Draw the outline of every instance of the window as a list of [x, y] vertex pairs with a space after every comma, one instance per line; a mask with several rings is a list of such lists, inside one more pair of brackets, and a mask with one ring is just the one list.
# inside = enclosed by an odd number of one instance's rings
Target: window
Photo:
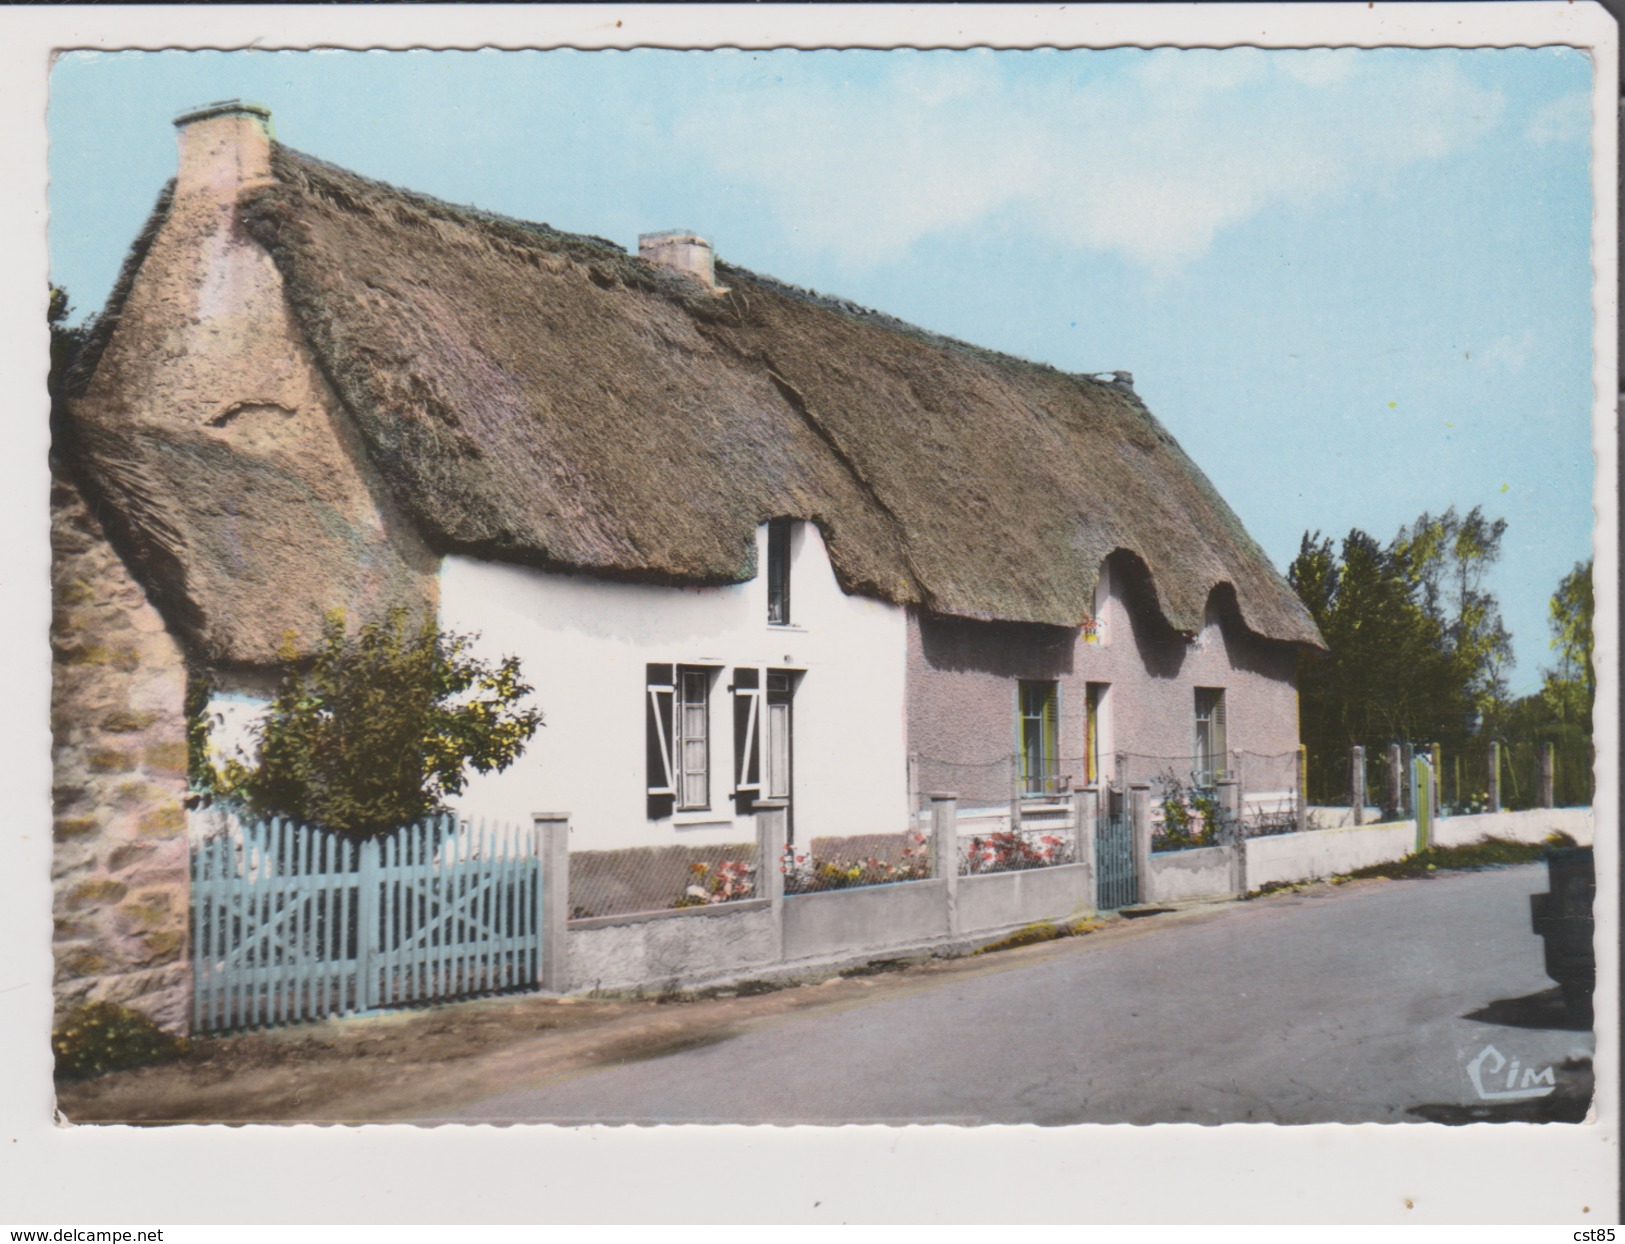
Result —
[[1227, 752], [1225, 699], [1223, 689], [1197, 687], [1195, 691], [1195, 779], [1198, 785], [1210, 785], [1222, 777], [1226, 766]]
[[651, 817], [663, 815], [672, 810], [702, 810], [710, 806], [710, 738], [709, 701], [713, 671], [704, 667], [653, 664], [648, 666], [648, 704], [647, 727], [648, 787]]
[[1024, 795], [1040, 795], [1055, 792], [1057, 776], [1057, 684], [1053, 681], [1019, 681], [1018, 685], [1020, 768], [1021, 788]]
[[774, 625], [789, 625], [791, 620], [790, 571], [791, 541], [791, 519], [774, 519], [767, 524], [767, 596], [768, 623]]
[[[791, 716], [793, 698], [798, 675], [793, 671], [739, 667], [733, 672], [735, 796], [745, 801], [757, 798], [788, 799], [791, 794], [791, 767], [792, 763]], [[742, 801], [741, 811], [749, 811], [749, 803]]]

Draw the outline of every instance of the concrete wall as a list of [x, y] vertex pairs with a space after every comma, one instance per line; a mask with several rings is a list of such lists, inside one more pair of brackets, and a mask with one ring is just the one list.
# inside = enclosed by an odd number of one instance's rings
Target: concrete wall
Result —
[[1595, 845], [1595, 817], [1591, 808], [1560, 808], [1466, 815], [1443, 818], [1436, 823], [1434, 841], [1439, 846], [1461, 846], [1491, 838], [1530, 843], [1543, 842], [1551, 833], [1567, 833], [1580, 846]]
[[1087, 916], [1095, 911], [1095, 884], [1092, 870], [1085, 863], [1003, 873], [962, 877], [958, 879], [955, 927], [959, 933], [992, 930], [1044, 920]]
[[1043, 920], [1077, 918], [1095, 911], [1092, 869], [1081, 864], [957, 879], [957, 902], [951, 911], [948, 882], [940, 879], [785, 896], [781, 901], [758, 899], [705, 907], [575, 920], [568, 923], [565, 989], [574, 992], [676, 987], [779, 964], [860, 957], [932, 944], [958, 933], [992, 932]]
[[52, 873], [57, 1017], [84, 1002], [111, 1001], [142, 1012], [170, 1031], [186, 1031], [192, 979], [187, 960], [188, 866], [186, 839], [187, 744], [184, 713], [186, 674], [182, 651], [104, 536], [101, 527], [73, 484], [58, 477], [52, 488], [53, 683], [52, 688], [54, 845]]
[[785, 897], [783, 951], [786, 961], [899, 948], [944, 937], [950, 932], [945, 880], [929, 880], [789, 896]]
[[[732, 671], [737, 666], [804, 669], [794, 698], [792, 833], [798, 843], [823, 835], [898, 833], [908, 824], [903, 698], [906, 621], [902, 609], [841, 592], [815, 525], [799, 523], [792, 563], [792, 626], [768, 625], [765, 577], [716, 588], [669, 588], [608, 582], [456, 557], [445, 559], [441, 580], [442, 625], [483, 634], [476, 650], [485, 655], [517, 654], [546, 719], [522, 758], [504, 774], [476, 776], [458, 803], [461, 812], [513, 821], [544, 809], [570, 812], [574, 845], [580, 849], [717, 844], [752, 839], [755, 819], [734, 801]], [[716, 665], [711, 695], [710, 809], [649, 819], [645, 740], [647, 662]], [[758, 533], [757, 566], [766, 565], [765, 526]]]
[[1167, 902], [1209, 897], [1233, 895], [1237, 889], [1230, 848], [1209, 847], [1175, 852], [1154, 853], [1151, 857], [1151, 874], [1148, 900], [1156, 902]]
[[[1190, 641], [1169, 630], [1145, 605], [1143, 587], [1109, 558], [1100, 605], [1100, 637], [1089, 643], [1078, 630], [910, 615], [908, 634], [909, 751], [917, 755], [916, 791], [953, 790], [962, 796], [961, 807], [1009, 801], [1012, 755], [1017, 747], [1017, 681], [1054, 679], [1060, 688], [1058, 754], [1076, 786], [1084, 784], [1086, 684], [1109, 683], [1101, 749], [1109, 776], [1115, 752], [1170, 758], [1166, 763], [1134, 759], [1120, 780], [1153, 780], [1165, 768], [1189, 767], [1194, 744], [1196, 686], [1225, 688], [1228, 749], [1257, 754], [1236, 759], [1257, 772], [1248, 789], [1277, 789], [1291, 784], [1290, 754], [1298, 747], [1295, 650], [1249, 633], [1216, 592], [1203, 631]], [[1271, 766], [1261, 756], [1285, 758]]]
[[775, 962], [774, 918], [769, 904], [763, 899], [721, 905], [683, 909], [654, 915], [603, 918], [571, 923], [567, 933], [567, 978], [571, 991], [660, 987], [712, 978]]
[[[1396, 861], [1415, 850], [1416, 826], [1414, 820], [1359, 827], [1346, 827], [1251, 839], [1247, 844], [1247, 887], [1254, 891], [1269, 883], [1291, 883], [1346, 874], [1364, 867]], [[1434, 844], [1438, 846], [1463, 846], [1490, 838], [1538, 844], [1553, 832], [1566, 832], [1581, 845], [1594, 844], [1594, 818], [1591, 808], [1571, 808], [1509, 812], [1442, 818], [1435, 823]]]
[[1352, 827], [1255, 838], [1246, 843], [1246, 884], [1251, 891], [1272, 883], [1291, 883], [1345, 874], [1364, 867], [1401, 859], [1415, 847], [1415, 822], [1398, 822], [1379, 826]]

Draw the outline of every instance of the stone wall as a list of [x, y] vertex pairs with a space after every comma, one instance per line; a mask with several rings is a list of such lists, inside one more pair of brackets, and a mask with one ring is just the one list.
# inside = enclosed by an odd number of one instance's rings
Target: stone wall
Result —
[[188, 883], [186, 824], [187, 747], [184, 709], [186, 674], [182, 651], [104, 536], [101, 527], [77, 487], [57, 474], [51, 494], [54, 809], [53, 904], [57, 1017], [83, 1002], [112, 1001], [142, 1012], [170, 1031], [186, 1031], [189, 1016]]

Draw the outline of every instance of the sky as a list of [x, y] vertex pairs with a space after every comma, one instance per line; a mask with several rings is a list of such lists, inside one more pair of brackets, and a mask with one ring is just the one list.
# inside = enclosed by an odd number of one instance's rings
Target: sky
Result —
[[1356, 526], [1385, 541], [1421, 514], [1478, 507], [1507, 521], [1501, 561], [1488, 580], [1514, 638], [1513, 693], [1535, 691], [1552, 656], [1546, 605], [1561, 576], [1592, 553], [1591, 61], [1575, 49], [1127, 50], [1056, 51], [138, 52], [62, 54], [50, 74], [50, 269], [83, 317], [99, 309], [176, 159], [172, 118], [195, 105], [233, 97], [269, 105], [280, 142], [365, 175], [444, 199], [607, 238], [634, 251], [639, 232], [694, 228], [730, 263], [879, 309], [939, 332], [1075, 372], [1132, 371], [1140, 395], [1208, 475], [1283, 574], [1309, 531], [1340, 539]]

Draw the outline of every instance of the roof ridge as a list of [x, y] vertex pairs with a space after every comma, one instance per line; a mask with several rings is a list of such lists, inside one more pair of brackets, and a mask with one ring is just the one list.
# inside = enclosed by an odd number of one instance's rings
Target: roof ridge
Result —
[[[995, 349], [919, 325], [888, 312], [717, 258], [718, 271], [802, 303], [837, 313], [936, 346], [971, 355], [998, 365], [1012, 365], [1057, 375], [1115, 391], [1123, 391], [1122, 385], [1098, 378], [1104, 374], [1120, 374], [1103, 370], [1088, 372], [1069, 371], [1049, 362]], [[363, 174], [275, 141], [272, 148], [331, 175], [351, 179], [475, 224], [492, 224], [519, 231], [538, 244], [553, 240], [580, 245], [633, 265], [640, 275], [654, 277], [657, 286], [670, 287], [663, 270], [644, 260], [624, 246], [602, 236], [565, 230], [543, 221], [531, 221], [474, 205], [453, 203], [430, 194]]]

